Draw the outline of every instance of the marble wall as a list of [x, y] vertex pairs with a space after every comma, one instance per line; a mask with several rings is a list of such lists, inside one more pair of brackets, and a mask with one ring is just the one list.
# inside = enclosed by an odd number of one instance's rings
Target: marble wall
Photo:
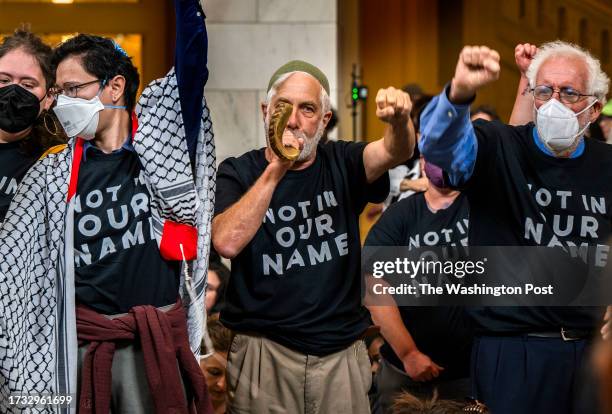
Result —
[[319, 67], [329, 78], [332, 104], [336, 106], [338, 93], [337, 10], [336, 0], [204, 0], [209, 40], [209, 62], [210, 76], [206, 89], [206, 95], [212, 116], [217, 150], [217, 158], [219, 162], [228, 157], [239, 155], [249, 150], [265, 146], [264, 128], [259, 103], [264, 99], [269, 78], [278, 67], [292, 59], [302, 59]]

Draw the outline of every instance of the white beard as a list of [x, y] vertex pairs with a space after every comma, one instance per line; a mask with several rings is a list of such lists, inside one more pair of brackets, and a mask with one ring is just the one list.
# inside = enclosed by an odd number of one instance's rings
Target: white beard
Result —
[[[308, 137], [304, 132], [297, 130], [287, 130], [297, 139], [301, 138], [304, 142], [304, 146], [298, 157], [294, 162], [302, 162], [308, 159], [311, 155], [316, 149], [319, 142], [324, 132], [325, 126], [322, 118], [317, 129], [312, 137]], [[269, 125], [271, 114], [268, 110], [268, 112], [264, 124], [267, 145], [270, 146], [269, 138], [267, 132], [269, 129]]]

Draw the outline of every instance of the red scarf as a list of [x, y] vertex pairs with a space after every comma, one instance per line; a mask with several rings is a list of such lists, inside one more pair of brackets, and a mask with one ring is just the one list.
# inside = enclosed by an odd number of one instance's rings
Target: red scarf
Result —
[[[185, 312], [180, 300], [169, 311], [164, 312], [150, 305], [133, 307], [125, 316], [110, 319], [80, 304], [76, 308], [78, 342], [89, 342], [82, 369], [81, 390], [78, 413], [83, 414], [108, 414], [110, 410], [112, 374], [111, 370], [116, 340], [134, 340], [138, 337], [142, 346], [146, 375], [157, 414], [203, 414], [214, 413], [203, 374], [190, 349], [187, 333]], [[185, 393], [181, 382], [180, 371], [185, 372], [184, 383], [192, 397], [189, 402], [185, 400]], [[177, 369], [177, 358], [181, 370]]]

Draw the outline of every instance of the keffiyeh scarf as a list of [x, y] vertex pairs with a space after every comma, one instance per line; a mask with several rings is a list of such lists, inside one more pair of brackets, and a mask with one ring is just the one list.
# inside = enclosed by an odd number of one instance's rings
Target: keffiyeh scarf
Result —
[[[72, 407], [76, 407], [77, 347], [74, 298], [73, 205], [68, 196], [76, 141], [72, 139], [65, 148], [49, 154], [36, 163], [24, 178], [0, 231], [0, 413], [22, 412], [20, 408], [9, 404], [9, 395], [29, 395], [70, 394], [74, 397]], [[180, 286], [180, 293], [188, 315], [188, 330], [191, 348], [197, 356], [203, 332], [204, 298], [210, 243], [210, 227], [214, 201], [216, 168], [212, 126], [205, 98], [196, 150], [195, 164], [192, 168], [187, 149], [175, 72], [171, 70], [166, 77], [151, 83], [143, 93], [136, 108], [138, 125], [133, 144], [142, 164], [151, 198], [154, 227], [158, 245], [162, 243], [168, 223], [197, 227], [197, 258], [185, 264]], [[33, 412], [70, 412], [67, 408], [39, 405]]]

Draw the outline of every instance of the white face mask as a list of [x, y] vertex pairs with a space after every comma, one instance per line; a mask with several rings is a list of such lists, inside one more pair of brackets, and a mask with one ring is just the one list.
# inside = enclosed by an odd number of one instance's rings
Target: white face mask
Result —
[[589, 121], [581, 130], [579, 126], [578, 116], [593, 106], [598, 101], [595, 100], [580, 112], [575, 113], [556, 99], [553, 98], [536, 110], [536, 124], [538, 135], [547, 148], [549, 148], [552, 152], [557, 153], [567, 150], [575, 146], [575, 145], [589, 125]]
[[70, 137], [78, 136], [86, 140], [94, 139], [99, 120], [99, 112], [103, 110], [104, 106], [98, 96], [88, 100], [80, 98], [75, 98], [59, 95], [56, 107], [53, 109], [66, 134]]
[[54, 111], [67, 136], [72, 137], [77, 136], [85, 140], [92, 140], [95, 136], [97, 130], [99, 119], [99, 112], [105, 109], [125, 109], [127, 106], [104, 105], [99, 98], [106, 82], [104, 81], [98, 94], [90, 100], [59, 95]]

